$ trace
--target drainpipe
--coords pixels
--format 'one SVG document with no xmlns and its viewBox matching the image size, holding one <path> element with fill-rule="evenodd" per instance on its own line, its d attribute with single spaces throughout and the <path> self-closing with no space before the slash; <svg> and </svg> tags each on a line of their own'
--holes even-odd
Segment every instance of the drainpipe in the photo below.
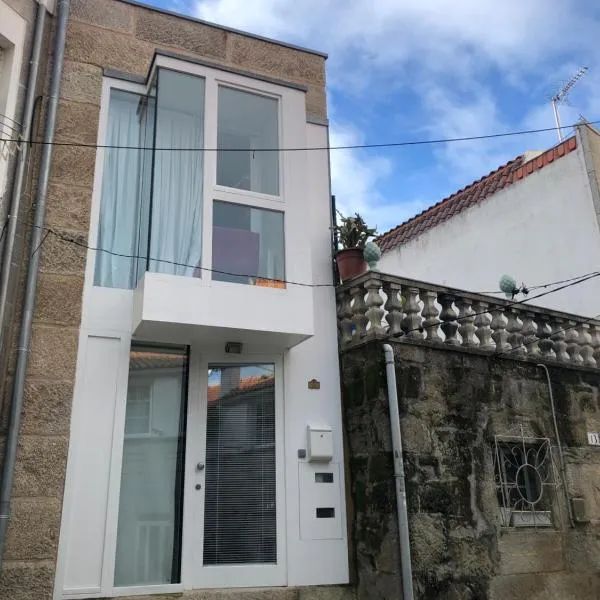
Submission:
<svg viewBox="0 0 600 600">
<path fill-rule="evenodd" d="M 408 521 L 402 443 L 399 412 L 395 369 L 394 354 L 392 346 L 388 344 L 383 344 L 383 348 L 385 357 L 389 408 L 394 466 L 400 551 L 401 561 L 403 600 L 414 600 Z"/>
<path fill-rule="evenodd" d="M 566 466 L 561 442 L 557 425 L 556 413 L 550 376 L 548 369 L 545 364 L 537 364 L 536 366 L 543 369 L 546 375 L 548 386 L 550 403 L 557 446 L 559 454 L 560 466 L 563 482 L 563 486 L 567 507 L 570 526 L 574 528 L 574 520 L 570 500 L 567 489 Z"/>
<path fill-rule="evenodd" d="M 0 483 L 0 569 L 10 512 L 10 504 L 24 392 L 25 378 L 32 328 L 39 265 L 41 252 L 35 251 L 42 244 L 44 232 L 43 228 L 57 112 L 69 12 L 69 0 L 58 0 L 53 59 L 47 114 L 37 191 L 35 202 L 35 212 L 31 233 L 30 252 L 22 317 L 10 410 L 10 418 L 7 431 L 3 467 Z"/>
<path fill-rule="evenodd" d="M 15 178 L 8 218 L 8 227 L 4 253 L 2 259 L 0 287 L 0 355 L 2 355 L 5 341 L 5 319 L 11 274 L 12 270 L 17 264 L 12 265 L 20 206 L 27 173 L 30 143 L 22 143 L 19 152 L 15 174 Z M 27 85 L 26 97 L 21 122 L 24 126 L 22 139 L 28 142 L 31 138 L 31 132 L 40 61 L 46 18 L 46 7 L 42 4 L 38 4 L 37 8 L 34 34 Z"/>
</svg>

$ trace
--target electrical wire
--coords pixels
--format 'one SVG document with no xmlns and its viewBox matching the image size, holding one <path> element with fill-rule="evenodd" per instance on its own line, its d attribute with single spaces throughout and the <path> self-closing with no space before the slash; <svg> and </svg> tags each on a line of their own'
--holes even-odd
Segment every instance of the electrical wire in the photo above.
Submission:
<svg viewBox="0 0 600 600">
<path fill-rule="evenodd" d="M 363 144 L 339 145 L 332 145 L 312 147 L 270 148 L 260 148 L 252 149 L 252 152 L 292 152 L 315 151 L 328 151 L 358 149 L 390 148 L 412 146 L 439 144 L 491 139 L 556 131 L 556 127 L 544 128 L 471 136 L 425 140 L 419 140 Z M 248 148 L 206 148 L 162 147 L 97 144 L 74 142 L 55 142 L 0 138 L 4 142 L 20 142 L 25 141 L 30 144 L 102 149 L 138 150 L 147 151 L 205 152 L 248 152 Z M 576 127 L 578 123 L 561 126 L 560 129 L 568 129 Z M 600 119 L 586 123 L 590 125 L 600 124 Z"/>
</svg>

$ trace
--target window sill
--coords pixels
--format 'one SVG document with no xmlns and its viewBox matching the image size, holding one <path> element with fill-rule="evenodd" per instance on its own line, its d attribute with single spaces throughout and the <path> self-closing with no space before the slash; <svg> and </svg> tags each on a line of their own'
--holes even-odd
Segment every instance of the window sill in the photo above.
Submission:
<svg viewBox="0 0 600 600">
<path fill-rule="evenodd" d="M 512 511 L 508 509 L 500 509 L 500 516 L 501 522 L 504 527 L 519 528 L 538 527 L 549 528 L 553 527 L 551 511 Z"/>
</svg>

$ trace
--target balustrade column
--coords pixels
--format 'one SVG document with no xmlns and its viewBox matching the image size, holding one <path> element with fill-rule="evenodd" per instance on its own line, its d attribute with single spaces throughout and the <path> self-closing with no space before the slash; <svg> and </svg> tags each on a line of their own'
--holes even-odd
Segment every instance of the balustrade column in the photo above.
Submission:
<svg viewBox="0 0 600 600">
<path fill-rule="evenodd" d="M 537 338 L 538 327 L 535 321 L 535 314 L 531 312 L 524 312 L 522 318 L 523 326 L 521 332 L 523 336 L 522 342 L 527 351 L 527 355 L 534 357 L 540 355 L 540 350 L 538 344 L 538 336 Z"/>
<path fill-rule="evenodd" d="M 492 331 L 490 326 L 491 318 L 488 312 L 489 305 L 485 302 L 480 301 L 475 306 L 476 315 L 474 323 L 477 329 L 475 334 L 479 341 L 479 348 L 483 350 L 495 350 L 495 344 L 492 339 Z"/>
<path fill-rule="evenodd" d="M 423 325 L 427 340 L 431 342 L 441 342 L 442 340 L 439 334 L 439 328 L 441 321 L 437 318 L 440 313 L 435 304 L 437 297 L 437 293 L 433 291 L 425 291 L 419 294 L 422 300 L 423 300 L 424 306 L 421 313 L 424 319 Z"/>
<path fill-rule="evenodd" d="M 553 360 L 556 358 L 553 351 L 554 347 L 554 343 L 551 338 L 552 334 L 552 330 L 549 324 L 549 315 L 538 315 L 538 330 L 537 334 L 538 338 L 538 346 L 542 357 L 548 360 Z"/>
<path fill-rule="evenodd" d="M 458 318 L 459 324 L 459 333 L 462 339 L 462 346 L 467 347 L 476 347 L 478 344 L 474 337 L 476 329 L 474 324 L 475 318 L 475 312 L 472 307 L 472 300 L 465 298 L 463 298 L 458 301 L 459 314 Z"/>
<path fill-rule="evenodd" d="M 590 330 L 592 336 L 593 356 L 596 361 L 597 365 L 600 366 L 600 325 L 592 324 Z"/>
<path fill-rule="evenodd" d="M 492 316 L 491 328 L 493 332 L 492 337 L 496 344 L 496 350 L 499 352 L 506 352 L 512 349 L 508 339 L 508 334 L 506 330 L 506 324 L 504 314 L 504 308 L 500 306 L 496 305 L 491 307 L 491 311 L 490 312 Z"/>
<path fill-rule="evenodd" d="M 367 308 L 364 299 L 365 291 L 362 285 L 351 287 L 350 291 L 353 301 L 352 310 L 353 340 L 357 340 L 365 336 L 366 332 L 366 327 L 369 320 L 365 313 Z"/>
<path fill-rule="evenodd" d="M 552 339 L 554 342 L 554 349 L 557 362 L 570 362 L 570 357 L 567 351 L 567 344 L 565 341 L 566 336 L 565 327 L 565 320 L 558 318 L 552 320 Z"/>
<path fill-rule="evenodd" d="M 511 354 L 518 356 L 523 356 L 527 354 L 527 349 L 523 344 L 523 335 L 522 333 L 523 325 L 519 318 L 519 311 L 515 308 L 509 308 L 508 313 L 506 329 L 508 333 L 507 339 L 512 350 Z"/>
<path fill-rule="evenodd" d="M 594 353 L 593 340 L 589 330 L 591 326 L 587 323 L 580 324 L 578 329 L 579 341 L 581 348 L 581 355 L 584 366 L 594 367 L 598 364 L 593 355 Z"/>
<path fill-rule="evenodd" d="M 381 308 L 384 303 L 383 299 L 380 294 L 381 283 L 379 277 L 372 277 L 367 279 L 364 285 L 367 291 L 365 303 L 366 308 L 365 313 L 367 320 L 367 326 L 371 326 L 367 328 L 367 335 L 374 337 L 385 333 L 382 323 L 382 319 L 385 311 Z"/>
<path fill-rule="evenodd" d="M 387 312 L 386 316 L 386 320 L 388 324 L 388 335 L 393 336 L 399 335 L 403 332 L 401 326 L 403 318 L 403 306 L 400 294 L 401 290 L 401 285 L 393 282 L 384 282 L 383 289 L 387 297 L 386 302 L 384 307 Z"/>
<path fill-rule="evenodd" d="M 338 325 L 340 333 L 340 343 L 342 346 L 346 345 L 352 341 L 353 325 L 352 318 L 353 314 L 351 305 L 352 301 L 352 297 L 347 289 L 337 295 L 338 309 Z"/>
<path fill-rule="evenodd" d="M 571 321 L 569 320 L 566 325 L 566 336 L 565 340 L 567 344 L 567 352 L 570 358 L 570 362 L 581 364 L 583 363 L 583 359 L 581 355 L 581 347 L 579 343 L 579 336 L 577 330 L 577 325 L 575 321 Z"/>
<path fill-rule="evenodd" d="M 418 301 L 419 289 L 414 287 L 404 288 L 404 294 L 405 302 L 404 306 L 405 316 L 402 323 L 402 328 L 407 339 L 412 339 L 414 340 L 423 339 L 422 317 L 420 313 L 421 309 L 420 305 Z"/>
<path fill-rule="evenodd" d="M 445 340 L 444 343 L 452 345 L 460 345 L 460 342 L 457 338 L 457 331 L 459 326 L 456 320 L 456 313 L 453 305 L 455 298 L 449 294 L 440 294 L 438 299 L 442 307 L 440 318 L 442 322 L 441 328 L 445 336 Z"/>
</svg>

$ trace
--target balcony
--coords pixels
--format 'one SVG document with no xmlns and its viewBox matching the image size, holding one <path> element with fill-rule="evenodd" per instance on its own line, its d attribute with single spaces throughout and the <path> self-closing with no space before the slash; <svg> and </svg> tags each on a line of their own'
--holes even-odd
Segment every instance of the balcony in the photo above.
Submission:
<svg viewBox="0 0 600 600">
<path fill-rule="evenodd" d="M 196 344 L 203 346 L 222 345 L 227 342 L 240 342 L 244 344 L 244 352 L 278 352 L 296 345 L 314 335 L 313 310 L 313 296 L 311 288 L 291 285 L 284 289 L 259 285 L 246 285 L 146 271 L 134 292 L 133 309 L 133 330 L 136 338 L 158 342 Z"/>
<path fill-rule="evenodd" d="M 497 355 L 517 359 L 559 363 L 579 367 L 600 369 L 600 320 L 551 310 L 534 306 L 522 301 L 511 301 L 371 271 L 340 286 L 337 291 L 338 328 L 341 352 L 374 340 L 393 340 Z"/>
</svg>

